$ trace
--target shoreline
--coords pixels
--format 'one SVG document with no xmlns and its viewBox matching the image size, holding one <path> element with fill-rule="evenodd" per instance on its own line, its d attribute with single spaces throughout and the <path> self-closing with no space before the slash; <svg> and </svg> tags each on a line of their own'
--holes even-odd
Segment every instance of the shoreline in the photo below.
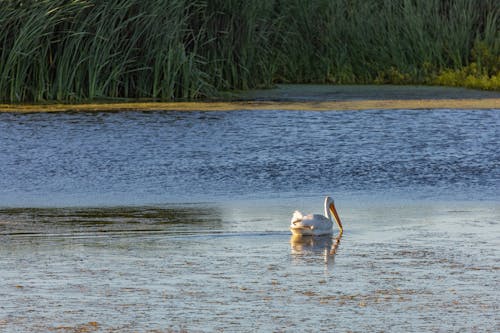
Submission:
<svg viewBox="0 0 500 333">
<path fill-rule="evenodd" d="M 99 100 L 85 103 L 60 103 L 50 102 L 38 104 L 18 104 L 0 103 L 0 112 L 28 113 L 45 112 L 108 112 L 131 111 L 224 111 L 257 110 L 310 111 L 404 109 L 500 109 L 500 92 L 483 91 L 465 88 L 426 86 L 364 85 L 326 85 L 304 84 L 280 84 L 270 89 L 257 89 L 232 93 L 225 98 L 217 100 L 180 101 L 124 100 L 117 100 L 113 101 Z"/>
<path fill-rule="evenodd" d="M 148 111 L 227 111 L 250 110 L 272 110 L 295 111 L 341 111 L 354 110 L 407 109 L 415 110 L 422 109 L 500 109 L 500 98 L 482 98 L 476 99 L 469 98 L 465 99 L 395 99 L 324 101 L 239 101 L 217 102 L 128 102 L 106 103 L 66 104 L 0 104 L 0 113 L 36 113 L 59 112 L 73 112 L 77 111 L 88 112 Z"/>
</svg>

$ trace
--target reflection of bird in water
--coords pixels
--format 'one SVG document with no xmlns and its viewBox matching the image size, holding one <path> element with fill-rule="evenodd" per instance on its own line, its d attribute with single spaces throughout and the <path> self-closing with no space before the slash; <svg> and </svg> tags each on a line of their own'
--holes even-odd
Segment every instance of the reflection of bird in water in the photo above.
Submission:
<svg viewBox="0 0 500 333">
<path fill-rule="evenodd" d="M 293 235 L 311 235 L 315 236 L 333 234 L 333 219 L 334 219 L 340 231 L 340 236 L 343 232 L 343 227 L 335 207 L 333 199 L 327 195 L 324 202 L 324 215 L 314 214 L 304 215 L 298 211 L 294 211 L 291 221 L 290 229 Z"/>
<path fill-rule="evenodd" d="M 332 237 L 328 235 L 316 237 L 308 236 L 296 235 L 292 235 L 290 241 L 292 254 L 316 254 L 323 253 L 326 249 L 328 252 L 331 247 L 333 242 Z"/>
<path fill-rule="evenodd" d="M 332 263 L 337 250 L 340 243 L 340 239 L 342 236 L 342 232 L 333 238 L 329 235 L 319 236 L 314 237 L 312 236 L 292 235 L 290 240 L 291 246 L 291 253 L 295 258 L 299 258 L 314 257 L 314 255 L 322 255 L 326 263 Z"/>
</svg>

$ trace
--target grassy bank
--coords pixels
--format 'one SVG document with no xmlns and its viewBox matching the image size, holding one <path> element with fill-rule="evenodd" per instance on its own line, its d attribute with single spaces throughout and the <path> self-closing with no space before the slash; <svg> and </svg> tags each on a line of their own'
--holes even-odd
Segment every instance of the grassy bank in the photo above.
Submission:
<svg viewBox="0 0 500 333">
<path fill-rule="evenodd" d="M 500 91 L 500 6 L 497 0 L 434 0 L 422 1 L 400 0 L 260 0 L 247 1 L 227 0 L 107 0 L 24 0 L 16 1 L 2 0 L 0 8 L 0 100 L 4 102 L 79 101 L 112 98 L 148 98 L 161 100 L 190 99 L 215 96 L 219 91 L 270 86 L 274 83 L 354 83 L 437 84 L 476 87 Z"/>
<path fill-rule="evenodd" d="M 32 113 L 45 112 L 66 112 L 81 111 L 88 112 L 138 111 L 225 111 L 256 110 L 309 111 L 377 110 L 400 109 L 412 110 L 427 109 L 496 109 L 500 103 L 500 98 L 483 98 L 478 100 L 472 99 L 431 99 L 363 100 L 337 101 L 258 101 L 254 102 L 244 101 L 210 102 L 170 102 L 96 103 L 72 104 L 24 104 L 20 105 L 12 104 L 0 104 L 0 112 Z"/>
</svg>

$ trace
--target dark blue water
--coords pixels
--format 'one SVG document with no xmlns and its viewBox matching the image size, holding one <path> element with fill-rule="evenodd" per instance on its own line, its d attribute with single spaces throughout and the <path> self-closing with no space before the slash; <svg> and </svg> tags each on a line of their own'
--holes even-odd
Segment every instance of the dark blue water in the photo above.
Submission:
<svg viewBox="0 0 500 333">
<path fill-rule="evenodd" d="M 181 202 L 217 201 L 238 198 L 259 198 L 287 196 L 302 196 L 334 193 L 352 197 L 361 196 L 487 200 L 498 198 L 498 187 L 500 183 L 500 110 L 388 110 L 384 111 L 345 111 L 319 112 L 297 111 L 185 112 L 157 112 L 0 114 L 0 206 L 130 205 Z"/>
</svg>

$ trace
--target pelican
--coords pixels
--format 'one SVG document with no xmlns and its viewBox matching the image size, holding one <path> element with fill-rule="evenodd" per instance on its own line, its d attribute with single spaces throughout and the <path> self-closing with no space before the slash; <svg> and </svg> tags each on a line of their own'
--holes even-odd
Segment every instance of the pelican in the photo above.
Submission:
<svg viewBox="0 0 500 333">
<path fill-rule="evenodd" d="M 324 215 L 314 214 L 304 215 L 299 211 L 294 211 L 291 221 L 290 229 L 292 234 L 305 236 L 308 235 L 316 236 L 320 235 L 333 234 L 333 223 L 332 214 L 339 229 L 341 236 L 343 232 L 343 227 L 335 207 L 333 199 L 327 195 L 324 202 Z"/>
</svg>

